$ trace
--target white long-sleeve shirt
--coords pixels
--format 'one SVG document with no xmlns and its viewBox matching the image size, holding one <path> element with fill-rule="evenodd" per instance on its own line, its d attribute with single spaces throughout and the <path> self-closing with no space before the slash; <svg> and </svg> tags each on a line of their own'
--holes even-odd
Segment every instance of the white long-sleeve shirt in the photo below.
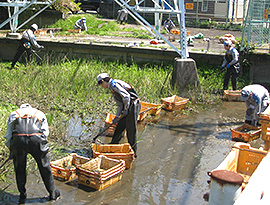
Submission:
<svg viewBox="0 0 270 205">
<path fill-rule="evenodd" d="M 5 136 L 6 140 L 5 144 L 6 144 L 7 147 L 10 147 L 10 141 L 12 137 L 13 127 L 13 122 L 19 117 L 18 113 L 22 116 L 26 114 L 33 115 L 41 121 L 41 125 L 42 135 L 43 137 L 47 138 L 49 134 L 49 129 L 47 119 L 44 113 L 41 111 L 35 108 L 32 108 L 31 105 L 27 104 L 23 104 L 19 109 L 11 113 L 8 120 L 7 125 L 7 131 Z"/>
<path fill-rule="evenodd" d="M 32 45 L 39 49 L 43 47 L 37 43 L 36 38 L 32 30 L 30 29 L 26 30 L 25 30 L 22 35 L 22 38 L 27 39 L 31 44 Z"/>
<path fill-rule="evenodd" d="M 262 106 L 266 107 L 269 99 L 269 94 L 268 90 L 264 87 L 258 84 L 252 84 L 254 85 L 249 85 L 244 87 L 242 90 L 246 91 L 246 92 L 249 96 L 252 92 L 252 98 L 248 99 L 246 102 L 247 106 L 249 106 L 249 104 L 252 104 L 252 101 L 256 103 L 258 106 L 257 114 L 260 114 Z"/>
</svg>

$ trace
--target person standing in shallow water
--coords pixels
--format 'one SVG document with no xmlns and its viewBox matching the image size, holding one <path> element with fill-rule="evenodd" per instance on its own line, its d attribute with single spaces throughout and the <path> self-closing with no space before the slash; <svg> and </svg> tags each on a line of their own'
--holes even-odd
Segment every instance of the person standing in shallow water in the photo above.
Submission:
<svg viewBox="0 0 270 205">
<path fill-rule="evenodd" d="M 10 114 L 7 125 L 6 141 L 5 143 L 10 150 L 10 156 L 13 160 L 16 178 L 17 187 L 20 193 L 19 204 L 24 204 L 26 201 L 27 195 L 25 186 L 26 182 L 27 175 L 26 171 L 27 155 L 29 152 L 33 157 L 37 164 L 42 178 L 46 188 L 49 193 L 49 200 L 55 200 L 59 198 L 60 194 L 59 190 L 55 190 L 54 181 L 50 165 L 50 160 L 49 147 L 47 139 L 49 132 L 47 120 L 45 114 L 39 110 L 34 108 L 27 103 L 21 105 L 20 108 Z"/>
<path fill-rule="evenodd" d="M 122 133 L 126 128 L 128 141 L 134 151 L 136 158 L 137 156 L 137 122 L 138 116 L 140 112 L 141 106 L 138 96 L 135 90 L 132 86 L 125 82 L 120 80 L 110 78 L 107 73 L 102 73 L 97 76 L 97 80 L 98 84 L 104 88 L 108 88 L 112 93 L 116 102 L 117 106 L 117 111 L 116 116 L 113 121 L 113 124 L 117 124 L 111 143 L 112 144 L 119 144 L 122 136 Z"/>
<path fill-rule="evenodd" d="M 237 78 L 239 74 L 240 70 L 239 58 L 239 54 L 237 50 L 233 47 L 232 46 L 232 42 L 230 41 L 225 41 L 224 43 L 224 47 L 226 51 L 224 58 L 223 65 L 222 63 L 221 69 L 222 69 L 226 68 L 226 72 L 223 84 L 223 90 L 228 90 L 229 80 L 231 77 L 231 81 L 233 90 L 236 90 L 237 88 Z"/>
</svg>

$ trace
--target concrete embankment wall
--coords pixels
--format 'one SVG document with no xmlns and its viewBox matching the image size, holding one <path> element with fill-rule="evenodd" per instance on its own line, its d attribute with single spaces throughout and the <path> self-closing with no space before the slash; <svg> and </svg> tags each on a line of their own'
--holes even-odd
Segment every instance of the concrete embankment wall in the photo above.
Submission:
<svg viewBox="0 0 270 205">
<path fill-rule="evenodd" d="M 173 50 L 163 50 L 159 48 L 130 47 L 124 45 L 118 45 L 100 44 L 85 42 L 71 42 L 54 40 L 46 41 L 40 41 L 38 42 L 46 47 L 38 54 L 43 57 L 47 55 L 51 58 L 61 58 L 65 56 L 69 58 L 97 58 L 105 60 L 118 60 L 121 62 L 134 62 L 139 64 L 144 63 L 174 63 L 175 58 L 180 56 Z M 270 86 L 270 71 L 269 67 L 270 55 L 264 54 L 251 54 L 247 56 L 251 65 L 250 70 L 250 78 L 253 83 L 259 83 L 266 86 L 269 90 Z M 198 63 L 204 63 L 214 67 L 219 67 L 223 60 L 223 54 L 216 54 L 196 52 L 190 52 L 190 58 L 194 59 Z M 17 40 L 6 38 L 0 38 L 0 58 L 4 60 L 12 60 L 19 44 L 19 40 Z"/>
</svg>

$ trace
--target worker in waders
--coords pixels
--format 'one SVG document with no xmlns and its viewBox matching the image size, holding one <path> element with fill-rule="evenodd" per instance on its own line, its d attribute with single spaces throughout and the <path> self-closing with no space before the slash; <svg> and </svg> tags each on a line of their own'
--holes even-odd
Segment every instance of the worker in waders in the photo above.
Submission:
<svg viewBox="0 0 270 205">
<path fill-rule="evenodd" d="M 108 88 L 112 93 L 118 107 L 117 108 L 116 116 L 113 121 L 113 124 L 117 124 L 111 143 L 112 144 L 117 144 L 121 141 L 122 133 L 126 128 L 128 141 L 135 153 L 135 158 L 137 151 L 137 120 L 141 107 L 140 100 L 139 102 L 138 96 L 134 88 L 129 84 L 123 81 L 115 79 L 110 78 L 107 73 L 102 73 L 97 76 L 98 85 L 100 85 L 104 88 Z"/>
<path fill-rule="evenodd" d="M 223 90 L 227 90 L 228 88 L 229 80 L 231 77 L 231 81 L 233 90 L 236 90 L 237 88 L 237 78 L 239 74 L 240 70 L 239 57 L 239 52 L 233 47 L 232 46 L 232 42 L 230 41 L 225 41 L 224 43 L 224 47 L 226 51 L 223 63 L 221 67 L 221 69 L 226 69 L 226 72 L 223 85 Z"/>
<path fill-rule="evenodd" d="M 79 19 L 75 22 L 74 29 L 81 29 L 83 32 L 84 30 L 87 31 L 86 20 L 86 18 L 85 17 L 81 17 L 83 18 Z"/>
<path fill-rule="evenodd" d="M 269 94 L 268 90 L 264 87 L 258 84 L 252 84 L 254 85 L 249 85 L 244 87 L 241 91 L 241 100 L 246 102 L 246 107 L 247 107 L 245 119 L 245 122 L 254 126 L 260 125 L 258 121 L 259 121 L 259 117 L 260 113 L 264 112 L 268 105 L 269 98 Z"/>
<path fill-rule="evenodd" d="M 19 204 L 24 204 L 26 200 L 27 196 L 25 185 L 27 176 L 26 170 L 27 156 L 28 153 L 32 155 L 35 160 L 37 164 L 42 178 L 46 188 L 49 194 L 49 200 L 54 200 L 58 199 L 60 195 L 59 191 L 55 189 L 54 181 L 50 165 L 50 160 L 49 147 L 47 139 L 49 132 L 47 120 L 45 114 L 39 110 L 31 107 L 32 106 L 26 103 L 21 105 L 20 108 L 10 114 L 7 125 L 6 142 L 5 142 L 7 146 L 10 150 L 10 157 L 13 161 L 16 177 L 17 188 L 20 193 Z"/>
<path fill-rule="evenodd" d="M 28 62 L 30 62 L 32 59 L 32 55 L 33 51 L 32 46 L 33 46 L 39 49 L 43 49 L 45 47 L 43 46 L 38 44 L 35 37 L 34 32 L 38 30 L 38 28 L 37 24 L 32 24 L 30 28 L 30 29 L 24 31 L 22 35 L 22 40 L 21 38 L 20 44 L 15 55 L 10 69 L 13 69 L 16 63 L 19 59 L 22 54 L 26 51 L 27 55 Z"/>
</svg>

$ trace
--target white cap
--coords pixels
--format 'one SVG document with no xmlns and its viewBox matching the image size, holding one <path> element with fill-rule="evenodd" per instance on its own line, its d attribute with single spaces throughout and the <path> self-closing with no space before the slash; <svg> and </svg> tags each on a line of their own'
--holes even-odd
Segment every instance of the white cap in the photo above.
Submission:
<svg viewBox="0 0 270 205">
<path fill-rule="evenodd" d="M 250 95 L 250 93 L 248 91 L 244 90 L 242 90 L 241 93 L 240 99 L 243 101 L 247 101 Z"/>
<path fill-rule="evenodd" d="M 229 40 L 225 41 L 224 40 L 224 45 L 228 45 L 231 46 L 232 44 L 233 43 Z"/>
<path fill-rule="evenodd" d="M 86 22 L 86 18 L 84 17 L 82 17 L 82 21 L 85 22 Z"/>
<path fill-rule="evenodd" d="M 108 73 L 102 73 L 98 75 L 97 78 L 97 83 L 107 77 L 109 77 Z"/>
<path fill-rule="evenodd" d="M 27 108 L 32 108 L 32 107 L 29 103 L 25 103 L 21 105 L 20 108 L 20 109 Z"/>
<path fill-rule="evenodd" d="M 36 24 L 32 24 L 31 26 L 36 32 L 38 29 L 38 25 Z"/>
</svg>

